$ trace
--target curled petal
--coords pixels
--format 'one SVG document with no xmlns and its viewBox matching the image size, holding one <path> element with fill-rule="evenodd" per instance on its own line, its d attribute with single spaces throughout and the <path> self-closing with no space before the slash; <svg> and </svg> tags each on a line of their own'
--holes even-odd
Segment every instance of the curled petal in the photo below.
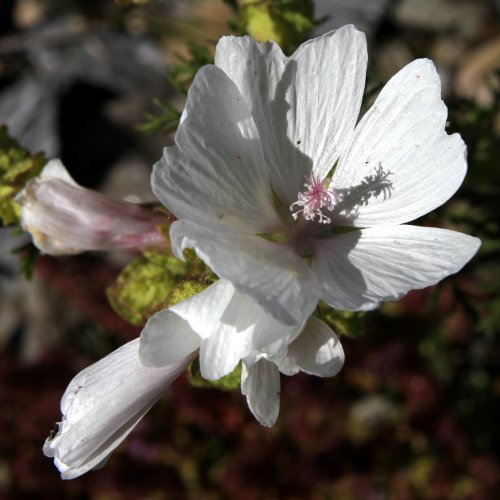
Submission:
<svg viewBox="0 0 500 500">
<path fill-rule="evenodd" d="M 248 294 L 270 314 L 280 321 L 288 325 L 302 324 L 315 309 L 319 296 L 319 283 L 313 272 L 291 246 L 278 244 L 219 224 L 213 224 L 201 226 L 184 221 L 176 221 L 171 225 L 170 233 L 173 250 L 180 259 L 184 248 L 195 248 L 196 252 L 218 276 L 232 282 L 235 288 L 243 294 Z"/>
<path fill-rule="evenodd" d="M 193 353 L 167 366 L 160 368 L 150 368 L 143 366 L 139 358 L 139 339 L 130 342 L 81 372 L 71 381 L 61 401 L 62 420 L 57 426 L 57 434 L 48 436 L 43 448 L 46 456 L 53 457 L 63 479 L 73 479 L 101 465 L 109 455 L 127 436 L 144 415 L 173 381 L 179 376 L 194 357 Z"/>
<path fill-rule="evenodd" d="M 301 371 L 306 373 L 323 377 L 330 377 L 336 375 L 341 369 L 344 363 L 345 358 L 343 349 L 337 336 L 324 322 L 313 316 L 311 316 L 307 322 L 305 327 L 301 334 L 289 345 L 287 355 L 282 359 L 276 362 L 281 372 L 287 375 L 293 375 Z"/>
<path fill-rule="evenodd" d="M 246 396 L 248 406 L 258 421 L 264 426 L 269 427 L 273 426 L 277 419 L 279 413 L 280 393 L 280 381 L 279 370 L 275 364 L 264 359 L 260 359 L 255 363 L 249 366 L 244 363 L 242 368 L 241 383 L 241 388 L 242 394 Z"/>
<path fill-rule="evenodd" d="M 207 379 L 216 380 L 231 372 L 242 359 L 256 359 L 262 354 L 281 357 L 285 354 L 290 343 L 302 330 L 302 324 L 289 326 L 283 324 L 268 313 L 250 296 L 239 292 L 228 280 L 220 279 L 205 290 L 155 315 L 149 320 L 141 334 L 140 357 L 146 366 L 164 366 L 200 347 L 200 367 L 202 376 Z"/>
<path fill-rule="evenodd" d="M 302 331 L 302 324 L 287 326 L 276 319 L 257 303 L 251 296 L 241 293 L 235 289 L 231 283 L 225 280 L 220 280 L 216 283 L 219 289 L 223 287 L 227 290 L 232 290 L 232 297 L 219 317 L 211 335 L 202 341 L 200 349 L 200 366 L 203 377 L 210 379 L 217 379 L 231 372 L 240 360 L 255 359 L 262 355 L 271 356 L 283 356 L 289 344 Z"/>
</svg>

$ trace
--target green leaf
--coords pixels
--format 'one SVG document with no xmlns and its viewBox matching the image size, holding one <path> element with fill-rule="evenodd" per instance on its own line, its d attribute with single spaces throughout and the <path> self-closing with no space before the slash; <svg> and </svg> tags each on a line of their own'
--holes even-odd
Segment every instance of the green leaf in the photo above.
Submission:
<svg viewBox="0 0 500 500">
<path fill-rule="evenodd" d="M 115 311 L 126 320 L 135 325 L 143 325 L 151 315 L 161 309 L 169 295 L 190 271 L 193 265 L 189 262 L 183 262 L 169 255 L 151 252 L 147 252 L 142 256 L 136 259 L 124 268 L 114 284 L 107 288 L 108 300 Z"/>
<path fill-rule="evenodd" d="M 26 182 L 40 173 L 46 162 L 45 156 L 41 153 L 32 155 L 18 144 L 14 139 L 9 136 L 5 126 L 0 126 L 0 217 L 4 225 L 16 224 L 20 224 L 20 207 L 13 199 L 19 191 L 24 188 Z"/>
<path fill-rule="evenodd" d="M 189 381 L 194 387 L 203 388 L 215 388 L 228 391 L 240 388 L 241 382 L 241 363 L 229 374 L 217 380 L 210 380 L 204 379 L 201 375 L 199 363 L 199 358 L 196 358 L 191 364 L 188 370 Z"/>
<path fill-rule="evenodd" d="M 144 122 L 138 125 L 137 129 L 141 132 L 149 134 L 155 133 L 159 131 L 172 132 L 176 130 L 178 126 L 181 114 L 176 108 L 156 97 L 153 101 L 154 108 L 156 108 L 155 113 L 146 113 Z"/>
</svg>

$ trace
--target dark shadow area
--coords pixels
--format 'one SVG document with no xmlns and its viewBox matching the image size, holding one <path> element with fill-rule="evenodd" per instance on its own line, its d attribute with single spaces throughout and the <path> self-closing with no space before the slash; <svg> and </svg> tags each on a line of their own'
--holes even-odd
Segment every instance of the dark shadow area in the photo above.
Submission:
<svg viewBox="0 0 500 500">
<path fill-rule="evenodd" d="M 116 92 L 89 83 L 77 82 L 59 96 L 59 109 L 57 123 L 61 146 L 60 157 L 77 182 L 86 187 L 97 188 L 107 174 L 110 167 L 126 153 L 134 148 L 135 138 L 131 131 L 109 120 L 104 113 L 104 107 L 117 97 Z"/>
</svg>

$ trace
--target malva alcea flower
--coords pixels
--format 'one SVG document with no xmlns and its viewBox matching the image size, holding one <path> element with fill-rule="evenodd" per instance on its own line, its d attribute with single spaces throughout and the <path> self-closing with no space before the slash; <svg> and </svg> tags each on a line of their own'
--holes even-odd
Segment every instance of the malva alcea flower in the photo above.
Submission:
<svg viewBox="0 0 500 500">
<path fill-rule="evenodd" d="M 239 292 L 247 294 L 278 320 L 289 325 L 301 324 L 312 314 L 320 298 L 333 307 L 348 310 L 370 310 L 384 301 L 398 299 L 412 289 L 426 287 L 461 269 L 481 245 L 478 239 L 451 230 L 404 225 L 441 205 L 455 193 L 466 174 L 466 147 L 458 134 L 448 135 L 445 130 L 447 110 L 440 96 L 440 82 L 432 61 L 419 59 L 406 66 L 387 83 L 370 109 L 357 123 L 363 92 L 367 58 L 365 36 L 350 25 L 305 43 L 288 59 L 274 42 L 260 44 L 248 37 L 222 37 L 217 46 L 214 65 L 200 69 L 190 89 L 182 122 L 175 136 L 176 146 L 165 148 L 162 160 L 155 165 L 152 181 L 154 193 L 179 219 L 170 228 L 172 246 L 179 259 L 187 246 L 193 248 L 218 276 L 231 282 Z"/>
<path fill-rule="evenodd" d="M 44 253 L 52 255 L 74 254 L 90 250 L 109 250 L 119 248 L 163 247 L 166 243 L 164 238 L 159 232 L 157 226 L 168 222 L 167 216 L 150 211 L 128 202 L 114 199 L 94 191 L 79 186 L 72 178 L 59 160 L 50 160 L 40 175 L 28 182 L 25 187 L 16 197 L 16 201 L 21 207 L 21 224 L 32 236 L 34 244 Z"/>
</svg>

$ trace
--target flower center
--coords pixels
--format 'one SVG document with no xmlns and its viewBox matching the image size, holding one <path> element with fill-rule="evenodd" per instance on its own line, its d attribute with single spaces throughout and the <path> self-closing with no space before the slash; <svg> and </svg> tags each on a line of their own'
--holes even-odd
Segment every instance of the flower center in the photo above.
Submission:
<svg viewBox="0 0 500 500">
<path fill-rule="evenodd" d="M 322 209 L 332 211 L 334 207 L 337 197 L 333 189 L 326 188 L 327 180 L 322 181 L 311 173 L 304 184 L 306 190 L 298 193 L 298 200 L 292 204 L 289 208 L 292 213 L 293 220 L 296 220 L 301 212 L 305 220 L 314 221 L 318 216 L 318 222 L 324 224 L 331 224 L 331 219 L 323 214 Z M 302 208 L 294 212 L 295 205 Z"/>
</svg>

